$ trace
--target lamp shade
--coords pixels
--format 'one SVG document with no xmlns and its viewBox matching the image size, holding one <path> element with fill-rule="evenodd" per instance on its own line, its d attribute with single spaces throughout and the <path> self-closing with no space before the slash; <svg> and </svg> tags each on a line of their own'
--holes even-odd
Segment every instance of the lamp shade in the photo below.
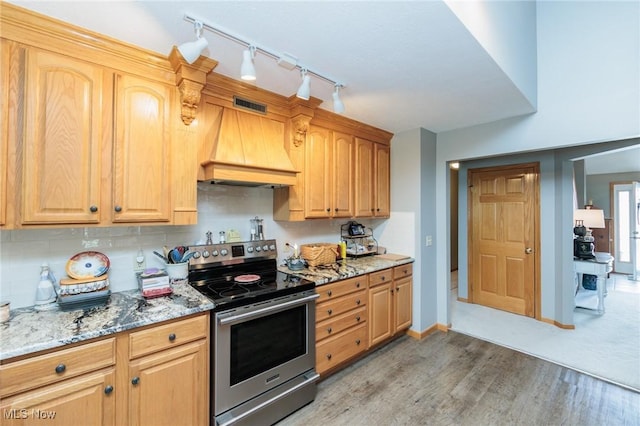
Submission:
<svg viewBox="0 0 640 426">
<path fill-rule="evenodd" d="M 196 61 L 200 55 L 202 51 L 208 44 L 207 38 L 200 37 L 194 41 L 181 44 L 178 48 L 178 50 L 185 60 L 190 64 Z"/>
<path fill-rule="evenodd" d="M 575 209 L 574 212 L 574 224 L 577 221 L 582 221 L 583 225 L 588 228 L 605 228 L 604 215 L 603 210 L 597 209 Z"/>
<path fill-rule="evenodd" d="M 251 81 L 256 80 L 256 72 L 253 60 L 251 51 L 248 49 L 243 51 L 243 60 L 241 66 L 241 79 L 244 80 Z"/>
<path fill-rule="evenodd" d="M 303 77 L 303 81 L 298 90 L 296 95 L 297 97 L 302 99 L 307 100 L 310 98 L 310 76 L 306 74 Z"/>
<path fill-rule="evenodd" d="M 333 94 L 333 106 L 334 112 L 339 114 L 344 113 L 345 109 L 344 103 L 342 101 L 339 95 L 339 93 L 337 89 Z"/>
</svg>

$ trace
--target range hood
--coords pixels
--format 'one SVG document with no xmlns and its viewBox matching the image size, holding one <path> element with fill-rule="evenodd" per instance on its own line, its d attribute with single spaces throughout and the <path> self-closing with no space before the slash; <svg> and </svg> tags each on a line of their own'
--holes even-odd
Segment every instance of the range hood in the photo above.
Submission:
<svg viewBox="0 0 640 426">
<path fill-rule="evenodd" d="M 296 184 L 297 173 L 284 147 L 285 137 L 285 123 L 267 117 L 210 103 L 204 103 L 203 120 L 207 129 L 200 151 L 200 167 L 198 180 L 231 185 L 252 186 L 287 186 Z"/>
</svg>

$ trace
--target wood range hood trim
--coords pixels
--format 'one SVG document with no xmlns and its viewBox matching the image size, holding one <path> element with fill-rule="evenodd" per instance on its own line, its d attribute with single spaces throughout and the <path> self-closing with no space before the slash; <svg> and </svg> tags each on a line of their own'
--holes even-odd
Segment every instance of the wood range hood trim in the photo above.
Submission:
<svg viewBox="0 0 640 426">
<path fill-rule="evenodd" d="M 241 186 L 290 186 L 296 184 L 299 171 L 295 169 L 285 149 L 285 123 L 263 116 L 213 104 L 205 104 L 203 114 L 208 129 L 204 135 L 203 146 L 204 158 L 200 163 L 199 181 Z"/>
</svg>

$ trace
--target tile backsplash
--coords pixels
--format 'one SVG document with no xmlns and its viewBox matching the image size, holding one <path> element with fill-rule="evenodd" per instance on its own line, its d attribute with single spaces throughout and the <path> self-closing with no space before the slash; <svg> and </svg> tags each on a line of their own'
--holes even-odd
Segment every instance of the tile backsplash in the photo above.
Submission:
<svg viewBox="0 0 640 426">
<path fill-rule="evenodd" d="M 153 254 L 153 250 L 162 251 L 162 246 L 201 244 L 206 241 L 206 232 L 210 230 L 216 243 L 220 231 L 237 230 L 244 241 L 250 239 L 250 219 L 256 216 L 264 219 L 264 237 L 277 239 L 279 263 L 288 256 L 285 243 L 339 242 L 341 226 L 347 219 L 305 221 L 301 222 L 275 222 L 272 217 L 273 190 L 269 188 L 252 188 L 198 183 L 198 224 L 189 226 L 125 226 L 102 228 L 73 228 L 0 231 L 0 300 L 10 300 L 12 309 L 34 304 L 41 263 L 47 262 L 57 279 L 65 277 L 65 266 L 69 258 L 79 252 L 90 250 L 102 252 L 109 257 L 111 265 L 109 273 L 111 291 L 121 291 L 135 288 L 134 259 L 139 250 L 143 251 L 147 267 L 162 267 L 162 261 Z M 364 220 L 365 226 L 374 226 Z"/>
</svg>

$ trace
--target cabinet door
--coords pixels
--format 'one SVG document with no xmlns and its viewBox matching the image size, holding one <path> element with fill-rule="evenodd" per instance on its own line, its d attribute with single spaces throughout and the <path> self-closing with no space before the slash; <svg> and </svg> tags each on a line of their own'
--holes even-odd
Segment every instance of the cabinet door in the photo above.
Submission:
<svg viewBox="0 0 640 426">
<path fill-rule="evenodd" d="M 22 163 L 22 224 L 59 223 L 98 223 L 100 219 L 99 203 L 101 191 L 100 182 L 100 162 L 103 120 L 102 116 L 103 104 L 108 108 L 109 100 L 104 98 L 102 68 L 64 56 L 30 48 L 26 53 L 26 67 L 24 93 L 25 106 Z"/>
<path fill-rule="evenodd" d="M 395 281 L 395 289 L 393 297 L 395 298 L 394 315 L 394 334 L 411 326 L 412 320 L 412 277 L 405 277 Z"/>
<path fill-rule="evenodd" d="M 355 180 L 356 184 L 355 202 L 356 206 L 355 216 L 360 217 L 371 217 L 374 212 L 373 173 L 374 156 L 373 143 L 367 140 L 356 138 Z"/>
<path fill-rule="evenodd" d="M 352 136 L 344 133 L 334 132 L 333 172 L 333 187 L 332 217 L 352 217 L 354 214 L 354 177 L 353 169 L 355 150 L 355 144 Z"/>
<path fill-rule="evenodd" d="M 8 168 L 9 114 L 9 68 L 11 59 L 9 43 L 0 39 L 0 81 L 2 85 L 2 90 L 0 90 L 0 227 L 6 224 L 7 219 L 6 214 L 8 195 L 7 190 Z"/>
<path fill-rule="evenodd" d="M 332 181 L 331 176 L 332 143 L 329 130 L 322 128 L 311 126 L 307 135 L 305 151 L 305 165 L 304 169 L 305 177 L 304 189 L 305 215 L 306 218 L 321 218 L 330 216 L 331 202 L 331 190 L 330 186 Z"/>
<path fill-rule="evenodd" d="M 70 379 L 54 385 L 48 386 L 3 399 L 0 405 L 3 425 L 26 424 L 41 424 L 66 426 L 75 424 L 92 425 L 115 425 L 115 401 L 114 374 L 113 369 L 107 370 Z"/>
<path fill-rule="evenodd" d="M 393 300 L 391 295 L 392 283 L 388 282 L 370 288 L 369 293 L 369 347 L 381 342 L 390 337 L 394 334 L 393 321 Z"/>
<path fill-rule="evenodd" d="M 207 340 L 200 340 L 144 357 L 130 362 L 129 373 L 130 384 L 128 413 L 129 425 L 151 425 L 156 426 L 165 425 L 169 426 L 180 425 L 208 425 L 208 399 L 209 387 L 207 361 Z"/>
<path fill-rule="evenodd" d="M 170 167 L 171 149 L 171 113 L 174 90 L 167 85 L 128 75 L 118 75 L 116 79 L 115 94 L 116 109 L 115 126 L 115 139 L 113 173 L 114 180 L 113 201 L 113 222 L 154 222 L 169 221 L 171 217 Z"/>
<path fill-rule="evenodd" d="M 390 150 L 389 146 L 375 143 L 375 161 L 374 174 L 375 178 L 374 183 L 374 188 L 375 208 L 374 215 L 378 217 L 386 217 L 390 216 Z"/>
</svg>

